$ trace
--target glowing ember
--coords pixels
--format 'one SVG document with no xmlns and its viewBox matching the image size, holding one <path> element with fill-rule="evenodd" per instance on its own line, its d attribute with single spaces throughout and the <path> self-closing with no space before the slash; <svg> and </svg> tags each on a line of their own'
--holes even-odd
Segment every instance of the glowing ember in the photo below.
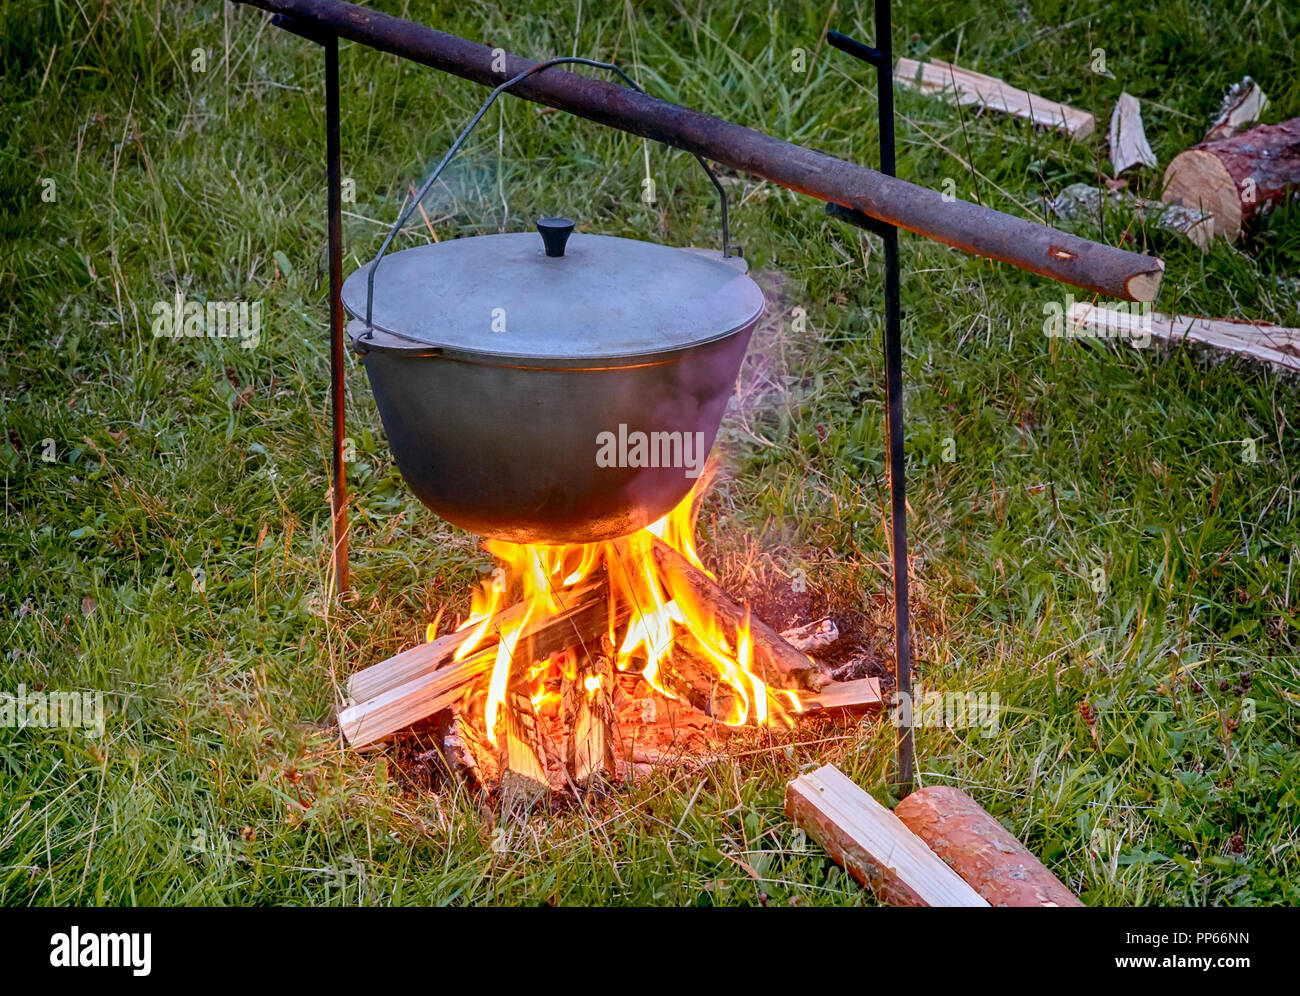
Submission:
<svg viewBox="0 0 1300 996">
<path fill-rule="evenodd" d="M 548 679 L 560 675 L 571 680 L 577 673 L 578 658 L 572 651 L 554 655 L 543 661 L 518 660 L 520 638 L 530 621 L 560 615 L 573 602 L 573 595 L 603 575 L 609 580 L 608 653 L 618 671 L 637 673 L 657 692 L 668 699 L 678 699 L 663 669 L 678 654 L 711 668 L 717 690 L 713 700 L 731 703 L 723 722 L 735 726 L 786 718 L 785 710 L 753 669 L 749 619 L 729 628 L 689 589 L 658 569 L 652 548 L 658 539 L 707 574 L 694 547 L 694 492 L 666 516 L 635 534 L 604 543 L 560 546 L 520 545 L 489 539 L 485 546 L 502 564 L 474 593 L 471 613 L 457 630 L 469 634 L 454 656 L 461 661 L 494 636 L 498 641 L 482 717 L 489 742 L 497 744 L 498 720 L 511 683 L 526 679 L 528 694 L 536 711 L 555 705 L 559 697 L 547 688 Z M 601 677 L 589 674 L 581 682 L 582 693 L 591 698 L 602 691 Z M 791 692 L 783 696 L 796 711 L 799 703 Z M 585 646 L 583 651 L 594 657 L 602 648 Z"/>
</svg>

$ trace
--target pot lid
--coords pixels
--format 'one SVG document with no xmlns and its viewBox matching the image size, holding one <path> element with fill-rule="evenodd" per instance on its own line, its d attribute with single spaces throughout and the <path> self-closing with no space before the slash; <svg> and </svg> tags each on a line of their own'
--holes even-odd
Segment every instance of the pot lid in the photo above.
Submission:
<svg viewBox="0 0 1300 996">
<path fill-rule="evenodd" d="M 438 347 L 443 354 L 483 359 L 534 360 L 544 363 L 657 357 L 729 335 L 756 320 L 764 307 L 763 293 L 732 257 L 724 261 L 720 253 L 676 248 L 631 239 L 575 233 L 567 219 L 541 219 L 538 233 L 514 233 L 469 237 L 407 249 L 385 256 L 375 275 L 372 322 L 391 349 L 408 340 L 413 348 Z M 342 289 L 343 305 L 352 316 L 365 320 L 368 264 L 349 275 Z"/>
</svg>

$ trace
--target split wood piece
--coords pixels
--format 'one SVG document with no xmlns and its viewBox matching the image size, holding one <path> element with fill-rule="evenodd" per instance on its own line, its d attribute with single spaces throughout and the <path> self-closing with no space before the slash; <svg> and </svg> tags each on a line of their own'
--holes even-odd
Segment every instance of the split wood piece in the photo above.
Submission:
<svg viewBox="0 0 1300 996">
<path fill-rule="evenodd" d="M 661 687 L 704 716 L 713 718 L 715 710 L 715 697 L 717 680 L 713 671 L 696 656 L 679 648 L 675 648 L 673 654 L 660 662 L 656 679 Z"/>
<path fill-rule="evenodd" d="M 475 683 L 490 675 L 495 665 L 499 647 L 494 645 L 385 691 L 371 699 L 348 707 L 339 713 L 339 723 L 349 744 L 357 748 L 382 740 L 426 717 L 460 701 Z M 602 589 L 556 616 L 528 620 L 515 646 L 516 660 L 526 650 L 529 661 L 539 660 L 581 642 L 596 644 L 610 623 L 606 589 Z"/>
<path fill-rule="evenodd" d="M 492 648 L 469 656 L 464 660 L 386 691 L 370 700 L 347 707 L 339 712 L 338 721 L 344 737 L 353 748 L 360 748 L 385 739 L 416 722 L 459 702 L 475 683 L 488 677 L 495 663 L 496 649 Z"/>
<path fill-rule="evenodd" d="M 851 711 L 863 711 L 879 709 L 883 703 L 878 679 L 869 677 L 845 682 L 829 682 L 819 692 L 811 694 L 802 693 L 798 695 L 801 714 L 813 714 L 830 710 Z"/>
<path fill-rule="evenodd" d="M 1300 328 L 1290 328 L 1264 322 L 1184 316 L 1169 317 L 1155 312 L 1148 318 L 1108 307 L 1094 306 L 1084 302 L 1075 302 L 1067 312 L 1067 322 L 1074 326 L 1083 326 L 1130 338 L 1148 334 L 1153 338 L 1172 343 L 1190 342 L 1241 355 L 1286 371 L 1300 372 Z"/>
<path fill-rule="evenodd" d="M 781 637 L 798 651 L 809 654 L 826 649 L 838 642 L 840 636 L 838 628 L 833 619 L 826 617 L 799 627 L 789 629 L 780 633 Z"/>
<path fill-rule="evenodd" d="M 824 681 L 817 664 L 789 644 L 774 630 L 728 594 L 706 574 L 690 563 L 684 556 L 656 538 L 652 546 L 653 556 L 670 596 L 678 602 L 705 606 L 713 613 L 733 648 L 737 646 L 736 634 L 748 618 L 754 672 L 772 688 L 804 688 L 815 692 Z"/>
<path fill-rule="evenodd" d="M 499 732 L 500 742 L 498 756 L 503 807 L 507 809 L 529 809 L 552 789 L 544 759 L 545 751 L 533 706 L 526 688 L 517 683 L 509 688 L 501 705 Z"/>
<path fill-rule="evenodd" d="M 1275 125 L 1264 125 L 1230 137 L 1201 143 L 1181 153 L 1170 162 L 1164 177 L 1164 200 L 1209 212 L 1214 216 L 1215 232 L 1236 243 L 1248 224 L 1300 186 L 1300 117 Z"/>
<path fill-rule="evenodd" d="M 352 675 L 348 681 L 348 696 L 353 703 L 365 702 L 391 689 L 431 673 L 451 662 L 457 650 L 474 631 L 476 627 L 468 627 L 409 649 Z M 595 600 L 605 600 L 608 589 L 604 575 L 594 577 L 560 593 L 565 605 L 569 607 Z M 485 649 L 498 643 L 497 630 L 514 625 L 527 609 L 521 602 L 497 613 L 492 632 L 486 634 L 478 649 Z"/>
<path fill-rule="evenodd" d="M 580 659 L 575 676 L 565 680 L 562 693 L 562 709 L 566 732 L 565 759 L 569 774 L 577 784 L 582 785 L 602 776 L 613 779 L 615 775 L 613 708 L 611 694 L 614 677 L 609 657 L 598 653 L 593 659 Z"/>
<path fill-rule="evenodd" d="M 1105 196 L 1110 203 L 1122 209 L 1134 211 L 1144 221 L 1186 237 L 1196 244 L 1202 251 L 1206 251 L 1214 235 L 1215 221 L 1209 213 L 1181 205 L 1143 199 L 1125 191 L 1106 191 Z M 1067 220 L 1088 219 L 1100 225 L 1102 191 L 1088 183 L 1075 183 L 1066 187 L 1052 200 L 1050 207 L 1057 216 Z"/>
<path fill-rule="evenodd" d="M 1251 77 L 1246 75 L 1240 82 L 1233 85 L 1224 97 L 1219 110 L 1203 138 L 1207 142 L 1226 138 L 1238 133 L 1258 121 L 1268 102 L 1267 97 Z"/>
<path fill-rule="evenodd" d="M 993 817 L 964 792 L 950 786 L 930 786 L 912 793 L 895 807 L 894 814 L 993 907 L 1080 907 L 1085 905 L 1029 851 Z"/>
<path fill-rule="evenodd" d="M 479 734 L 479 724 L 473 721 L 473 717 L 482 714 L 471 704 L 472 696 L 444 711 L 438 728 L 443 756 L 451 773 L 455 776 L 471 782 L 483 788 L 490 788 L 499 782 L 499 774 L 495 755 Z"/>
<path fill-rule="evenodd" d="M 944 906 L 985 907 L 990 904 L 947 865 L 930 848 L 894 815 L 836 768 L 830 764 L 788 782 L 784 809 L 791 820 L 824 848 L 830 856 L 873 892 L 879 901 L 898 906 Z"/>
<path fill-rule="evenodd" d="M 1157 166 L 1157 159 L 1146 138 L 1141 115 L 1140 102 L 1134 97 L 1123 91 L 1118 99 L 1111 118 L 1108 137 L 1111 163 L 1116 178 L 1134 165 Z"/>
<path fill-rule="evenodd" d="M 901 84 L 918 87 L 925 94 L 939 94 L 954 91 L 960 104 L 976 104 L 1030 120 L 1039 125 L 1056 129 L 1077 140 L 1085 138 L 1095 130 L 1095 120 L 1092 114 L 1011 86 L 1000 79 L 962 68 L 937 59 L 924 64 L 903 57 L 896 62 L 895 77 Z"/>
</svg>

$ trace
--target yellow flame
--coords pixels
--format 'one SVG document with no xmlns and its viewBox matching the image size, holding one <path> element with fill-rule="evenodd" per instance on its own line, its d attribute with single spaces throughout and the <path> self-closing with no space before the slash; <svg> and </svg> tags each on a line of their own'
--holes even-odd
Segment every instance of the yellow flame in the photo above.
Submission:
<svg viewBox="0 0 1300 996">
<path fill-rule="evenodd" d="M 662 666 L 676 648 L 711 666 L 736 703 L 733 713 L 723 721 L 731 725 L 769 722 L 769 690 L 754 670 L 749 616 L 739 626 L 730 625 L 687 591 L 670 591 L 655 562 L 652 545 L 657 538 L 683 555 L 689 563 L 707 574 L 694 545 L 694 491 L 667 515 L 632 535 L 604 543 L 553 546 L 513 544 L 489 539 L 484 545 L 500 562 L 500 568 L 474 592 L 470 613 L 456 632 L 469 632 L 454 656 L 459 661 L 497 640 L 495 660 L 484 705 L 484 719 L 489 742 L 497 744 L 497 719 L 514 675 L 527 684 L 535 707 L 554 697 L 542 687 L 552 668 L 568 679 L 576 675 L 576 657 L 563 653 L 541 662 L 515 660 L 519 642 L 533 619 L 542 620 L 564 611 L 566 591 L 586 580 L 604 565 L 611 590 L 609 639 L 617 650 L 615 664 L 620 671 L 636 670 L 658 693 L 673 700 L 679 697 L 663 682 Z M 616 604 L 631 608 L 622 638 L 613 624 Z M 600 678 L 588 675 L 582 684 L 589 694 L 601 688 Z M 799 709 L 797 695 L 786 693 L 793 710 Z M 779 699 L 771 700 L 782 713 Z"/>
</svg>

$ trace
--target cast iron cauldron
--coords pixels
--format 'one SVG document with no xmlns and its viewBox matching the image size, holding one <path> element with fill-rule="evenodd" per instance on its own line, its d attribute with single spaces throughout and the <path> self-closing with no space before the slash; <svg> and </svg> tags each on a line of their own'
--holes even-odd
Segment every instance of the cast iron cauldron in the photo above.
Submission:
<svg viewBox="0 0 1300 996">
<path fill-rule="evenodd" d="M 351 274 L 342 290 L 353 348 L 361 354 L 397 466 L 414 493 L 438 515 L 473 532 L 518 543 L 594 542 L 633 532 L 670 511 L 691 489 L 712 443 L 750 338 L 765 305 L 762 293 L 735 256 L 578 232 L 567 219 L 542 219 L 536 233 L 510 233 L 445 241 L 380 257 L 367 309 L 369 265 Z"/>
</svg>

